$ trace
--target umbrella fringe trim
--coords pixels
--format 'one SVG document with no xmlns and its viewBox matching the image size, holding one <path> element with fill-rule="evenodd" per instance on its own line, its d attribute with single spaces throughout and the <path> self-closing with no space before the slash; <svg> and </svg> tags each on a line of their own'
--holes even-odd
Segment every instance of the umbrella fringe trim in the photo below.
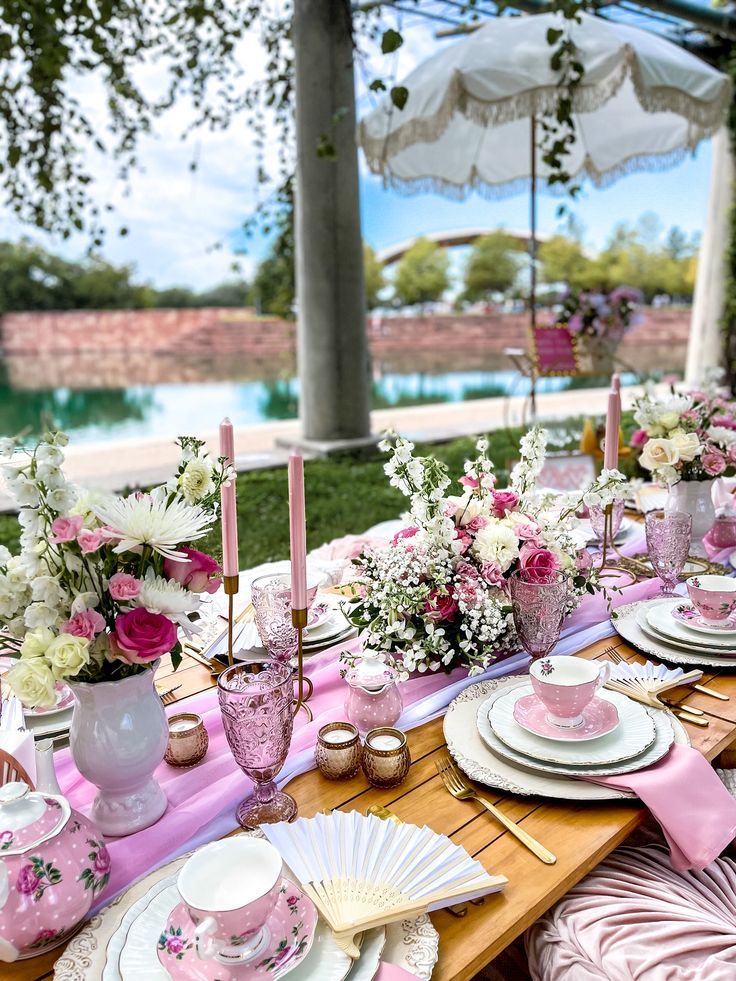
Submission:
<svg viewBox="0 0 736 981">
<path fill-rule="evenodd" d="M 475 170 L 469 180 L 459 184 L 444 178 L 433 177 L 401 178 L 389 171 L 383 173 L 383 186 L 406 196 L 427 193 L 435 193 L 462 202 L 473 192 L 488 200 L 502 200 L 531 190 L 531 181 L 529 177 L 522 177 L 501 183 L 490 182 L 483 178 Z M 583 176 L 589 178 L 596 188 L 605 189 L 621 178 L 639 172 L 663 172 L 677 166 L 694 153 L 696 145 L 680 148 L 657 155 L 634 155 L 606 172 L 600 173 L 588 157 L 572 177 Z M 538 189 L 554 197 L 562 197 L 568 192 L 564 186 L 548 186 L 541 176 Z"/>
<path fill-rule="evenodd" d="M 358 128 L 358 142 L 362 146 L 371 172 L 384 175 L 387 159 L 419 143 L 432 143 L 440 139 L 457 112 L 480 126 L 495 127 L 535 115 L 555 114 L 559 97 L 558 86 L 547 86 L 521 93 L 501 101 L 491 102 L 480 100 L 465 89 L 461 72 L 455 71 L 439 109 L 432 116 L 409 120 L 393 132 L 380 137 L 369 136 L 363 119 Z M 732 85 L 723 86 L 719 98 L 711 102 L 703 102 L 674 87 L 648 87 L 644 82 L 635 49 L 628 45 L 622 48 L 622 59 L 608 77 L 593 86 L 582 85 L 576 89 L 574 100 L 575 113 L 594 113 L 616 95 L 627 78 L 631 79 L 638 101 L 643 110 L 650 113 L 673 112 L 687 120 L 698 132 L 690 135 L 688 146 L 692 148 L 702 139 L 710 136 L 725 123 L 725 115 L 732 98 Z M 396 110 L 391 104 L 386 115 L 389 125 Z"/>
</svg>

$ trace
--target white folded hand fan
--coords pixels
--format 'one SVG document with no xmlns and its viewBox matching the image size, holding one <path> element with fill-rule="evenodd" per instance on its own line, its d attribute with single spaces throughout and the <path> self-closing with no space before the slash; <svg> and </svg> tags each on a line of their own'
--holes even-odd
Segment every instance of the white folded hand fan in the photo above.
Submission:
<svg viewBox="0 0 736 981">
<path fill-rule="evenodd" d="M 693 670 L 686 672 L 681 668 L 670 669 L 662 665 L 654 665 L 648 661 L 643 664 L 635 662 L 624 662 L 612 664 L 609 679 L 605 687 L 646 701 L 674 688 L 696 682 L 702 678 L 703 672 L 699 670 Z"/>
<path fill-rule="evenodd" d="M 313 818 L 262 826 L 262 831 L 280 853 L 335 934 L 336 941 L 353 958 L 360 956 L 353 936 L 367 929 L 501 890 L 508 880 L 503 876 L 492 876 L 461 847 L 426 827 L 383 821 L 372 815 L 336 811 L 329 815 L 320 814 Z"/>
</svg>

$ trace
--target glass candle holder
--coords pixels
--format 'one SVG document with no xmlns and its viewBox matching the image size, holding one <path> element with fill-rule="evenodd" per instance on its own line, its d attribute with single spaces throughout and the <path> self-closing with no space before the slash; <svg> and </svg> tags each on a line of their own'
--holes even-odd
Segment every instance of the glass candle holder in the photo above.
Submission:
<svg viewBox="0 0 736 981">
<path fill-rule="evenodd" d="M 367 734 L 363 750 L 362 764 L 365 775 L 371 785 L 381 788 L 390 788 L 399 785 L 407 777 L 411 761 L 406 735 L 399 730 L 391 727 L 380 727 L 372 730 Z"/>
<path fill-rule="evenodd" d="M 315 760 L 321 773 L 328 779 L 346 779 L 354 776 L 359 771 L 362 755 L 362 749 L 357 728 L 350 723 L 337 721 L 323 726 L 319 731 L 315 748 Z"/>
<path fill-rule="evenodd" d="M 193 713 L 181 713 L 168 718 L 169 734 L 169 740 L 164 758 L 166 762 L 175 767 L 185 767 L 192 766 L 201 761 L 207 752 L 209 741 L 208 734 L 201 717 Z"/>
</svg>

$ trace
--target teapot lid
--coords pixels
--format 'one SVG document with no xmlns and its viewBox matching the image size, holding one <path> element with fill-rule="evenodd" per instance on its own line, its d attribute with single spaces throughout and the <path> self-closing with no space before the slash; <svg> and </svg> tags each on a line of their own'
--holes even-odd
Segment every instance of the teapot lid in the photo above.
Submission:
<svg viewBox="0 0 736 981">
<path fill-rule="evenodd" d="M 398 671 L 384 660 L 384 655 L 380 652 L 365 647 L 353 666 L 346 672 L 345 679 L 350 686 L 376 692 L 396 682 L 398 677 Z"/>
<path fill-rule="evenodd" d="M 71 812 L 68 802 L 63 798 L 31 791 L 28 785 L 22 781 L 6 783 L 0 789 L 0 858 L 10 855 L 21 854 L 30 847 L 34 847 L 58 834 L 69 819 Z"/>
</svg>

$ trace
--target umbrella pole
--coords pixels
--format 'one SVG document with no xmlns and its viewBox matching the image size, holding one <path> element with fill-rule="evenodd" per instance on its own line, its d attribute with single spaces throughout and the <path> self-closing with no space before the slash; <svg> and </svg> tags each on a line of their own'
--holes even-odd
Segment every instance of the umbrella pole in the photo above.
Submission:
<svg viewBox="0 0 736 981">
<path fill-rule="evenodd" d="M 530 149 L 531 159 L 530 174 L 531 178 L 530 191 L 530 229 L 529 246 L 530 268 L 530 315 L 532 334 L 533 336 L 536 326 L 536 265 L 537 243 L 536 239 L 537 211 L 536 191 L 537 187 L 536 158 L 536 115 L 532 114 L 530 118 Z M 536 364 L 532 370 L 530 399 L 532 422 L 536 421 Z"/>
</svg>

